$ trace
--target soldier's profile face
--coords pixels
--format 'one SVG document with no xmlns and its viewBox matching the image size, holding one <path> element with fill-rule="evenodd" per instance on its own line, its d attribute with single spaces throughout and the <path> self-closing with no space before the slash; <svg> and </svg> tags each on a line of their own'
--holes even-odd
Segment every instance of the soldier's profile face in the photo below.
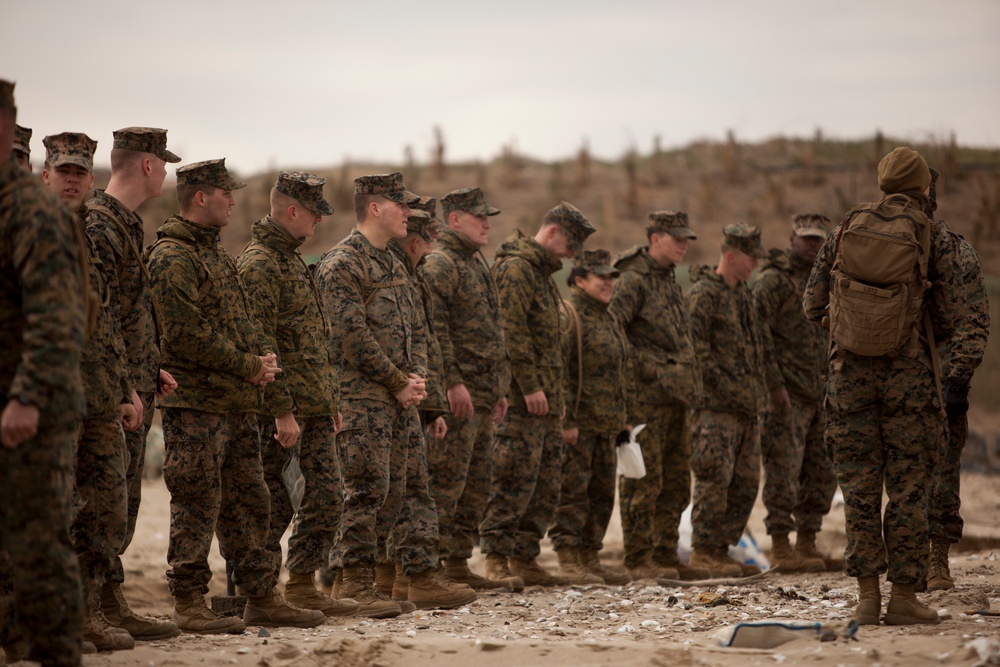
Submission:
<svg viewBox="0 0 1000 667">
<path fill-rule="evenodd" d="M 310 238 L 314 236 L 316 227 L 322 220 L 322 216 L 309 210 L 300 203 L 296 202 L 294 206 L 294 213 L 287 225 L 287 230 L 294 238 Z"/>
<path fill-rule="evenodd" d="M 815 236 L 800 236 L 793 234 L 791 241 L 791 249 L 794 255 L 808 263 L 813 263 L 818 253 L 824 242 L 823 238 Z"/>
<path fill-rule="evenodd" d="M 492 226 L 488 216 L 479 216 L 463 211 L 455 212 L 456 217 L 451 226 L 454 231 L 470 242 L 484 247 L 488 242 L 488 232 Z"/>
<path fill-rule="evenodd" d="M 679 264 L 684 260 L 689 246 L 690 240 L 687 238 L 678 238 L 668 233 L 653 235 L 657 239 L 654 243 L 655 247 L 655 258 L 664 263 Z"/>
<path fill-rule="evenodd" d="M 70 209 L 75 211 L 83 202 L 87 194 L 93 186 L 94 178 L 92 172 L 78 165 L 67 164 L 43 170 L 43 181 L 59 199 L 65 203 Z"/>
<path fill-rule="evenodd" d="M 151 197 L 159 197 L 162 191 L 162 187 L 166 174 L 166 162 L 162 159 L 154 155 L 148 156 L 150 172 L 149 177 L 149 193 Z"/>
<path fill-rule="evenodd" d="M 405 238 L 408 232 L 406 225 L 410 212 L 409 206 L 387 199 L 383 199 L 380 204 L 379 209 L 379 221 L 390 237 L 399 239 Z"/>
<path fill-rule="evenodd" d="M 741 281 L 747 282 L 759 263 L 757 258 L 741 251 L 733 250 L 729 254 L 732 258 L 732 262 L 736 278 Z"/>
<path fill-rule="evenodd" d="M 214 188 L 211 195 L 206 195 L 205 212 L 205 217 L 204 224 L 219 227 L 223 227 L 229 224 L 231 217 L 231 212 L 235 202 L 231 191 L 218 188 Z"/>
<path fill-rule="evenodd" d="M 610 303 L 613 291 L 614 279 L 609 276 L 602 276 L 592 272 L 589 272 L 586 277 L 577 277 L 575 281 L 578 288 L 597 301 L 604 304 Z"/>
</svg>

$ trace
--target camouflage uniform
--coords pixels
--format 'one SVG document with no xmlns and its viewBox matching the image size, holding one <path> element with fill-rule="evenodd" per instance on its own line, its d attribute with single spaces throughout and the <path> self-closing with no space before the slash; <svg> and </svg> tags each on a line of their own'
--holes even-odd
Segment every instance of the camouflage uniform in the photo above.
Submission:
<svg viewBox="0 0 1000 667">
<path fill-rule="evenodd" d="M 96 190 L 92 199 L 87 202 L 87 234 L 104 269 L 104 276 L 111 293 L 108 305 L 124 342 L 131 383 L 143 406 L 143 422 L 138 429 L 124 433 L 127 458 L 126 480 L 128 493 L 126 534 L 108 579 L 119 585 L 125 580 L 120 555 L 126 551 L 134 535 L 141 497 L 142 473 L 145 456 L 145 438 L 154 417 L 154 397 L 158 387 L 159 353 L 147 269 L 140 254 L 144 243 L 144 224 L 140 216 L 103 190 Z M 131 127 L 114 132 L 114 148 L 151 153 L 171 164 L 181 159 L 166 149 L 166 129 Z"/>
<path fill-rule="evenodd" d="M 768 391 L 787 390 L 791 403 L 791 409 L 775 410 L 773 405 L 765 412 L 761 436 L 761 449 L 764 471 L 763 500 L 768 513 L 764 521 L 768 534 L 786 535 L 793 531 L 820 532 L 823 516 L 828 513 L 837 487 L 836 478 L 824 440 L 823 383 L 828 347 L 828 333 L 807 320 L 801 308 L 801 300 L 812 265 L 787 250 L 774 249 L 751 287 L 762 326 L 766 355 L 766 383 Z M 825 238 L 825 228 L 820 228 L 814 218 L 796 216 L 794 232 L 801 235 L 812 234 Z"/>
<path fill-rule="evenodd" d="M 609 312 L 608 305 L 596 300 L 578 288 L 572 287 L 567 302 L 570 322 L 562 328 L 562 344 L 566 413 L 562 429 L 579 429 L 577 442 L 565 445 L 560 494 L 553 521 L 548 533 L 556 551 L 568 548 L 591 552 L 600 552 L 614 505 L 616 470 L 616 437 L 626 425 L 630 398 L 634 395 L 631 379 L 628 344 L 623 329 Z M 586 251 L 577 265 L 599 275 L 618 276 L 618 271 L 610 267 L 611 259 L 608 251 Z M 577 335 L 579 330 L 582 344 L 578 350 Z"/>
<path fill-rule="evenodd" d="M 434 335 L 441 349 L 443 390 L 464 383 L 471 396 L 475 414 L 459 419 L 450 413 L 446 415 L 447 433 L 444 439 L 429 441 L 429 467 L 431 492 L 437 505 L 440 527 L 442 558 L 470 558 L 478 529 L 490 490 L 492 465 L 490 455 L 494 437 L 493 409 L 506 393 L 510 383 L 510 368 L 506 350 L 499 298 L 495 283 L 478 245 L 468 241 L 450 229 L 442 229 L 435 249 L 417 269 L 430 294 Z M 446 215 L 453 210 L 468 210 L 490 216 L 500 211 L 484 203 L 480 189 L 451 192 L 442 202 Z"/>
<path fill-rule="evenodd" d="M 757 495 L 760 471 L 760 416 L 765 404 L 765 365 L 762 332 L 749 289 L 744 281 L 730 288 L 713 266 L 691 266 L 692 287 L 689 296 L 691 335 L 701 369 L 704 388 L 702 399 L 693 419 L 691 468 L 695 476 L 692 516 L 692 547 L 697 550 L 722 550 L 740 540 Z M 746 254 L 759 257 L 766 255 L 759 241 L 759 230 L 742 225 L 730 225 L 723 230 L 727 245 Z"/>
<path fill-rule="evenodd" d="M 261 407 L 261 389 L 247 381 L 260 373 L 262 366 L 258 355 L 267 351 L 259 341 L 260 332 L 233 258 L 219 244 L 219 228 L 201 225 L 173 215 L 157 231 L 157 241 L 147 250 L 153 308 L 158 326 L 162 366 L 177 380 L 178 388 L 157 402 L 162 411 L 165 450 L 164 479 L 171 494 L 171 516 L 168 553 L 170 593 L 175 597 L 206 593 L 212 574 L 207 559 L 214 531 L 218 537 L 222 556 L 232 565 L 234 583 L 252 596 L 265 595 L 273 586 L 274 559 L 264 547 L 267 533 L 269 498 L 262 471 L 256 413 Z M 189 165 L 178 170 L 178 185 L 206 183 L 229 191 L 244 185 L 230 178 L 221 159 Z"/>
<path fill-rule="evenodd" d="M 926 579 L 928 548 L 927 500 L 937 448 L 945 437 L 945 426 L 928 347 L 921 334 L 919 343 L 890 356 L 859 356 L 833 344 L 828 363 L 826 439 L 844 496 L 848 544 L 845 556 L 845 570 L 848 575 L 864 580 L 888 571 L 888 579 L 895 584 L 912 585 Z M 961 283 L 956 242 L 939 224 L 932 222 L 926 298 L 936 338 L 948 340 L 964 315 L 965 288 Z M 834 262 L 839 234 L 829 236 L 815 262 L 802 300 L 808 320 L 825 324 L 831 289 L 830 273 Z M 966 350 L 951 358 L 951 375 L 970 378 L 974 366 Z M 910 207 L 919 212 L 927 206 L 924 183 L 913 192 L 902 191 Z M 882 521 L 883 487 L 889 498 Z M 882 183 L 884 159 L 880 166 L 880 188 Z"/>
<path fill-rule="evenodd" d="M 83 240 L 67 210 L 12 157 L 0 165 L 0 385 L 4 410 L 8 401 L 19 401 L 40 409 L 37 434 L 14 448 L 0 447 L 0 569 L 0 592 L 10 592 L 20 628 L 31 647 L 31 659 L 47 665 L 79 665 L 83 616 L 79 569 L 69 535 L 73 477 L 73 449 L 78 426 L 85 407 L 79 364 L 85 326 L 83 299 Z M 0 114 L 13 108 L 13 85 L 0 80 Z M 12 615 L 10 609 L 0 609 L 0 619 L 6 627 Z"/>
<path fill-rule="evenodd" d="M 288 545 L 288 571 L 310 575 L 324 564 L 325 549 L 333 541 L 340 520 L 343 501 L 343 484 L 336 449 L 333 419 L 338 412 L 339 382 L 327 345 L 330 328 L 313 277 L 298 251 L 303 240 L 292 237 L 279 222 L 268 216 L 253 223 L 251 240 L 236 262 L 263 329 L 263 347 L 276 351 L 282 372 L 265 388 L 264 403 L 266 410 L 261 431 L 261 455 L 265 478 L 270 494 L 270 519 L 267 546 L 276 564 L 273 582 L 277 582 L 282 555 L 280 541 L 295 513 L 281 474 L 292 456 L 297 454 L 306 486 Z M 280 172 L 276 186 L 278 191 L 302 203 L 307 209 L 321 216 L 334 212 L 322 196 L 323 178 L 292 172 Z M 300 426 L 299 442 L 287 450 L 274 438 L 277 432 L 273 417 L 293 413 Z"/>
<path fill-rule="evenodd" d="M 374 247 L 357 229 L 322 257 L 315 270 L 316 279 L 326 312 L 333 325 L 330 340 L 331 353 L 338 366 L 341 381 L 343 425 L 338 444 L 345 489 L 343 516 L 331 554 L 333 567 L 375 566 L 380 544 L 386 539 L 402 506 L 405 491 L 407 447 L 413 440 L 422 438 L 420 422 L 416 407 L 403 408 L 393 395 L 406 387 L 408 372 L 426 378 L 426 347 L 422 319 L 405 269 L 390 251 Z M 402 190 L 404 197 L 412 200 L 416 197 Z"/>
<path fill-rule="evenodd" d="M 15 158 L 19 161 L 27 164 L 30 160 L 30 142 L 32 134 L 32 129 L 24 127 L 19 125 L 15 125 L 15 133 L 14 142 L 12 147 Z"/>
<path fill-rule="evenodd" d="M 672 566 L 677 564 L 678 529 L 681 515 L 690 502 L 690 409 L 700 397 L 701 380 L 690 331 L 690 322 L 681 288 L 676 281 L 674 265 L 663 266 L 648 255 L 648 247 L 635 247 L 621 255 L 614 265 L 623 272 L 616 285 L 609 311 L 625 328 L 630 345 L 637 393 L 629 424 L 648 424 L 640 437 L 647 474 L 641 479 L 620 478 L 619 487 L 626 567 L 636 567 L 651 558 L 661 565 Z M 682 238 L 694 238 L 685 212 L 662 211 L 650 214 L 650 229 Z"/>
<path fill-rule="evenodd" d="M 953 341 L 939 350 L 943 377 L 955 376 L 965 380 L 972 380 L 956 373 L 973 372 L 982 360 L 990 330 L 990 305 L 980 260 L 974 249 L 959 235 L 952 233 L 957 245 L 961 284 L 965 286 L 966 317 L 960 326 Z M 968 436 L 968 417 L 964 414 L 948 419 L 948 439 L 943 441 L 934 470 L 933 486 L 930 497 L 929 534 L 932 541 L 959 542 L 964 524 L 960 514 L 960 469 L 961 455 Z M 952 371 L 950 361 L 953 354 L 963 359 L 965 363 Z"/>
<path fill-rule="evenodd" d="M 500 297 L 501 312 L 512 370 L 508 413 L 498 429 L 492 455 L 492 487 L 480 529 L 483 554 L 495 553 L 531 562 L 540 552 L 540 542 L 550 524 L 559 495 L 562 460 L 561 415 L 564 403 L 559 318 L 559 293 L 551 275 L 561 268 L 561 263 L 536 241 L 516 230 L 498 248 L 493 273 Z M 594 229 L 578 210 L 565 202 L 555 209 L 576 250 L 581 249 L 583 241 Z M 539 416 L 528 413 L 524 396 L 543 390 L 548 401 L 548 414 Z"/>
</svg>

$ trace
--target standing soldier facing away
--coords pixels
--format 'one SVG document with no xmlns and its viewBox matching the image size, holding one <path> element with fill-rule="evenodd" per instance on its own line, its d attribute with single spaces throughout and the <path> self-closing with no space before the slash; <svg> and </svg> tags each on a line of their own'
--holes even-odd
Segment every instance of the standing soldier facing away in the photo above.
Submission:
<svg viewBox="0 0 1000 667">
<path fill-rule="evenodd" d="M 177 195 L 180 212 L 157 229 L 157 240 L 148 250 L 153 307 L 159 331 L 162 364 L 177 379 L 178 389 L 160 400 L 165 444 L 164 479 L 172 498 L 167 573 L 170 592 L 175 598 L 174 620 L 181 629 L 202 633 L 240 633 L 249 625 L 314 627 L 325 620 L 323 611 L 299 609 L 286 604 L 273 585 L 274 559 L 266 548 L 269 499 L 262 471 L 257 413 L 261 406 L 261 389 L 280 372 L 272 349 L 258 341 L 261 335 L 234 260 L 219 243 L 220 230 L 229 223 L 234 202 L 232 191 L 246 186 L 228 173 L 223 158 L 190 164 L 177 170 Z M 232 564 L 234 582 L 248 598 L 243 620 L 216 615 L 203 600 L 212 574 L 207 558 L 214 533 L 218 537 L 221 555 Z"/>
<path fill-rule="evenodd" d="M 511 359 L 513 378 L 509 394 L 510 408 L 498 431 L 493 450 L 493 484 L 480 530 L 483 551 L 487 556 L 487 577 L 499 580 L 520 577 L 525 585 L 565 585 L 569 580 L 549 574 L 537 562 L 541 541 L 553 517 L 560 490 L 563 445 L 561 423 L 564 405 L 559 312 L 560 295 L 551 275 L 561 268 L 561 259 L 569 259 L 582 250 L 584 241 L 595 229 L 577 208 L 564 201 L 546 213 L 534 237 L 527 237 L 518 229 L 498 248 L 493 273 L 500 296 L 505 338 Z"/>
<path fill-rule="evenodd" d="M 108 307 L 119 327 L 125 350 L 135 406 L 140 422 L 139 428 L 124 432 L 127 457 L 126 482 L 128 491 L 126 535 L 112 569 L 101 591 L 102 610 L 111 624 L 126 630 L 137 640 L 159 640 L 177 635 L 180 631 L 173 622 L 136 614 L 129 606 L 121 590 L 125 575 L 120 556 L 126 551 L 134 535 L 141 497 L 146 435 L 153 419 L 155 394 L 168 395 L 176 386 L 173 376 L 159 367 L 159 345 L 153 315 L 148 271 L 140 254 L 144 244 L 143 220 L 135 212 L 144 202 L 160 196 L 166 173 L 166 163 L 178 163 L 181 159 L 167 149 L 167 130 L 147 127 L 129 127 L 114 131 L 111 155 L 111 177 L 106 190 L 97 190 L 87 204 L 87 235 L 92 242 L 110 292 Z"/>
<path fill-rule="evenodd" d="M 0 564 L 0 582 L 5 590 L 10 586 L 19 626 L 28 645 L 27 659 L 56 667 L 79 666 L 83 617 L 79 568 L 69 535 L 73 496 L 73 454 L 78 426 L 86 408 L 79 366 L 86 326 L 86 281 L 83 238 L 66 208 L 11 156 L 16 117 L 13 83 L 0 79 L 0 341 Z M 0 608 L 0 621 L 7 623 L 10 617 Z"/>
<path fill-rule="evenodd" d="M 823 215 L 812 213 L 793 216 L 790 249 L 773 249 L 751 288 L 761 323 L 767 357 L 766 382 L 770 400 L 762 424 L 761 445 L 764 473 L 763 501 L 767 510 L 765 526 L 772 540 L 772 565 L 784 572 L 823 572 L 828 565 L 816 549 L 816 534 L 820 531 L 823 516 L 828 513 L 837 487 L 836 478 L 824 438 L 823 386 L 828 347 L 828 332 L 805 318 L 800 302 L 814 261 L 829 231 L 831 221 Z M 788 534 L 794 530 L 797 534 L 795 549 L 791 547 Z"/>
<path fill-rule="evenodd" d="M 444 438 L 432 438 L 428 443 L 430 487 L 439 512 L 441 552 L 445 574 L 454 581 L 465 583 L 477 590 L 501 589 L 518 591 L 524 583 L 515 577 L 497 582 L 470 571 L 467 562 L 472 555 L 476 533 L 491 489 L 491 454 L 496 424 L 503 420 L 507 410 L 506 394 L 510 381 L 510 365 L 506 350 L 499 297 L 495 282 L 481 250 L 487 243 L 492 218 L 501 211 L 487 203 L 481 188 L 464 188 L 450 192 L 440 201 L 447 226 L 441 230 L 437 246 L 418 269 L 418 274 L 426 283 L 431 299 L 434 332 L 442 354 L 442 383 L 447 391 L 449 413 L 446 417 L 447 431 Z"/>
<path fill-rule="evenodd" d="M 700 371 L 691 337 L 690 318 L 675 273 L 677 265 L 684 260 L 691 240 L 696 240 L 686 212 L 665 210 L 650 213 L 646 230 L 648 246 L 637 246 L 623 253 L 614 265 L 623 273 L 616 285 L 609 310 L 625 330 L 630 344 L 637 396 L 630 406 L 629 423 L 647 425 L 640 438 L 647 475 L 641 479 L 621 478 L 619 485 L 626 570 L 635 579 L 658 577 L 696 579 L 709 577 L 709 571 L 683 564 L 678 555 L 679 523 L 691 496 L 690 447 L 690 411 L 701 395 Z"/>
<path fill-rule="evenodd" d="M 324 314 L 315 282 L 298 249 L 305 240 L 313 236 L 317 225 L 334 210 L 323 196 L 324 179 L 308 173 L 281 171 L 270 193 L 270 214 L 252 224 L 251 240 L 236 262 L 262 329 L 262 347 L 275 351 L 283 372 L 264 388 L 265 419 L 261 429 L 261 460 L 270 497 L 270 520 L 266 546 L 275 562 L 271 586 L 277 586 L 282 556 L 280 540 L 295 514 L 294 528 L 288 542 L 286 601 L 301 608 L 319 610 L 329 617 L 349 614 L 359 609 L 355 602 L 331 598 L 315 589 L 313 575 L 322 566 L 327 547 L 333 541 L 342 514 L 343 486 L 335 438 L 342 420 L 338 412 L 339 380 L 327 347 L 330 326 Z M 293 454 L 297 455 L 305 483 L 304 494 L 296 513 L 281 474 Z"/>
</svg>

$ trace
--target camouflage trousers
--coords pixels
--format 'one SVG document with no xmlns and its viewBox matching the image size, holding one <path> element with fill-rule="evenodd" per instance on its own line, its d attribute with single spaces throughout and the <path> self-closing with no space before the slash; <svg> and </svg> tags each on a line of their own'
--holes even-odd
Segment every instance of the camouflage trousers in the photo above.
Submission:
<svg viewBox="0 0 1000 667">
<path fill-rule="evenodd" d="M 541 416 L 529 415 L 525 407 L 517 406 L 510 408 L 503 422 L 498 429 L 492 452 L 492 476 L 491 491 L 480 527 L 483 554 L 496 553 L 522 559 L 534 559 L 540 552 L 540 543 L 551 521 L 560 493 L 563 441 L 559 414 Z"/>
<path fill-rule="evenodd" d="M 43 415 L 37 435 L 13 449 L 0 446 L 0 618 L 4 626 L 0 639 L 6 642 L 18 638 L 10 633 L 19 631 L 31 646 L 31 660 L 47 665 L 79 665 L 82 637 L 83 609 L 79 567 L 69 533 L 73 493 L 73 453 L 78 424 L 53 423 Z"/>
<path fill-rule="evenodd" d="M 417 436 L 406 439 L 406 485 L 403 505 L 391 530 L 387 544 L 387 556 L 389 561 L 402 563 L 404 572 L 408 576 L 436 567 L 438 563 L 439 529 L 437 508 L 428 486 L 428 464 L 425 434 L 422 430 Z"/>
<path fill-rule="evenodd" d="M 694 474 L 692 518 L 692 547 L 702 549 L 716 548 L 737 544 L 742 536 L 758 493 L 760 474 L 760 430 L 758 417 L 702 409 L 695 412 L 692 424 L 692 446 L 691 469 Z"/>
<path fill-rule="evenodd" d="M 491 408 L 475 406 L 474 416 L 458 419 L 450 414 L 446 415 L 447 431 L 445 439 L 428 439 L 430 487 L 437 508 L 440 527 L 440 553 L 442 558 L 471 558 L 491 486 L 492 464 L 491 452 L 493 445 L 495 428 Z"/>
<path fill-rule="evenodd" d="M 124 582 L 124 573 L 120 556 L 125 553 L 133 538 L 141 499 L 142 483 L 145 455 L 145 441 L 154 417 L 154 393 L 138 393 L 143 406 L 143 423 L 137 430 L 125 433 L 125 447 L 127 455 L 126 483 L 127 487 L 127 521 L 125 538 L 108 577 L 108 581 L 120 584 Z"/>
<path fill-rule="evenodd" d="M 613 512 L 617 461 L 616 456 L 615 434 L 602 434 L 581 430 L 578 434 L 576 444 L 564 443 L 564 457 L 561 474 L 561 488 L 553 522 L 547 532 L 555 549 L 574 548 L 586 551 L 600 551 L 603 545 L 603 539 Z"/>
<path fill-rule="evenodd" d="M 639 405 L 637 414 L 629 418 L 635 425 L 645 423 L 646 427 L 638 437 L 647 473 L 642 479 L 619 478 L 620 506 L 626 566 L 634 567 L 649 559 L 666 564 L 677 563 L 680 517 L 690 502 L 691 488 L 690 455 L 690 410 L 682 404 L 677 403 L 669 405 Z"/>
<path fill-rule="evenodd" d="M 845 573 L 853 577 L 866 577 L 888 572 L 889 581 L 902 584 L 914 584 L 926 578 L 928 557 L 928 528 L 927 509 L 928 493 L 933 481 L 932 465 L 945 434 L 945 420 L 938 408 L 933 374 L 928 358 L 888 357 L 862 357 L 837 350 L 830 361 L 827 401 L 827 441 L 844 497 L 848 544 L 845 554 Z M 882 515 L 883 487 L 889 498 Z"/>
<path fill-rule="evenodd" d="M 163 475 L 170 496 L 170 526 L 167 558 L 170 568 L 167 573 L 170 594 L 174 596 L 192 592 L 206 593 L 212 573 L 207 560 L 214 533 L 218 537 L 221 554 L 232 568 L 234 583 L 248 595 L 263 595 L 271 589 L 275 566 L 272 556 L 265 548 L 269 516 L 269 497 L 262 471 L 257 417 L 251 413 L 218 414 L 189 409 L 165 408 L 162 412 L 165 452 Z"/>
<path fill-rule="evenodd" d="M 387 554 L 388 536 L 403 506 L 406 489 L 406 476 L 408 443 L 413 438 L 421 438 L 421 426 L 416 408 L 403 408 L 397 403 L 361 400 L 343 400 L 341 406 L 343 429 L 337 440 L 344 483 L 344 501 L 342 517 L 335 541 L 330 553 L 331 567 L 373 566 Z"/>
<path fill-rule="evenodd" d="M 77 442 L 75 482 L 79 506 L 71 525 L 71 536 L 78 559 L 85 598 L 91 592 L 100 593 L 101 588 L 116 562 L 126 535 L 127 521 L 127 498 L 126 475 L 127 457 L 124 434 L 118 411 L 100 416 L 88 416 L 82 423 Z"/>
<path fill-rule="evenodd" d="M 825 418 L 821 401 L 807 403 L 791 398 L 791 410 L 765 412 L 761 436 L 761 452 L 764 472 L 763 501 L 767 511 L 765 524 L 768 535 L 787 534 L 793 531 L 820 531 L 823 517 L 829 512 L 837 487 L 836 475 L 828 453 L 824 436 Z"/>
<path fill-rule="evenodd" d="M 325 562 L 328 547 L 335 537 L 342 513 L 343 499 L 343 483 L 337 451 L 333 416 L 305 416 L 299 419 L 300 433 L 298 444 L 286 450 L 275 438 L 276 428 L 274 419 L 268 416 L 261 417 L 261 457 L 264 476 L 270 495 L 270 517 L 268 535 L 265 545 L 276 566 L 273 572 L 272 585 L 277 585 L 282 558 L 281 539 L 289 525 L 294 525 L 288 541 L 287 567 L 290 572 L 311 573 L 319 569 Z M 295 511 L 283 475 L 284 470 L 296 453 L 304 482 L 304 489 L 299 509 Z"/>
<path fill-rule="evenodd" d="M 948 419 L 948 436 L 942 442 L 933 471 L 934 478 L 929 507 L 929 535 L 932 540 L 942 540 L 952 543 L 958 542 L 962 536 L 964 522 L 960 514 L 961 501 L 960 494 L 960 476 L 961 458 L 968 436 L 968 419 L 966 414 L 954 419 Z"/>
</svg>

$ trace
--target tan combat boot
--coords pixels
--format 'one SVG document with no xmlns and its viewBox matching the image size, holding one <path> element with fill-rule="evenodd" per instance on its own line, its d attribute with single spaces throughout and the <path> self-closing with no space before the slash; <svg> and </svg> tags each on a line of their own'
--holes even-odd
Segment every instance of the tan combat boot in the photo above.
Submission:
<svg viewBox="0 0 1000 667">
<path fill-rule="evenodd" d="M 935 624 L 940 622 L 937 612 L 924 605 L 916 598 L 913 584 L 903 584 L 893 583 L 890 600 L 886 608 L 884 619 L 887 625 Z"/>
<path fill-rule="evenodd" d="M 475 601 L 478 597 L 474 590 L 464 585 L 448 581 L 434 567 L 413 575 L 410 579 L 407 600 L 415 605 L 419 609 L 449 609 L 459 607 Z"/>
<path fill-rule="evenodd" d="M 265 627 L 290 627 L 309 628 L 318 626 L 325 621 L 326 617 L 324 611 L 313 609 L 301 609 L 286 602 L 281 594 L 276 589 L 272 589 L 263 595 L 248 595 L 243 617 L 244 624 Z"/>
<path fill-rule="evenodd" d="M 352 600 L 334 599 L 318 590 L 314 584 L 313 573 L 296 573 L 290 571 L 288 581 L 285 587 L 285 601 L 301 609 L 319 610 L 327 617 L 350 615 L 358 611 L 359 605 Z"/>
<path fill-rule="evenodd" d="M 378 592 L 374 584 L 374 568 L 370 566 L 356 565 L 343 568 L 342 572 L 343 582 L 340 589 L 342 598 L 352 599 L 360 605 L 356 615 L 372 618 L 392 618 L 400 615 L 402 611 L 399 604 Z"/>
<path fill-rule="evenodd" d="M 180 635 L 180 630 L 175 623 L 136 614 L 129 606 L 118 583 L 107 582 L 102 586 L 100 602 L 102 610 L 109 623 L 128 632 L 135 640 L 148 641 L 165 639 Z"/>
<path fill-rule="evenodd" d="M 818 558 L 823 561 L 828 572 L 841 572 L 844 568 L 843 558 L 828 557 L 819 552 L 816 546 L 816 532 L 809 530 L 799 530 L 796 537 L 795 552 L 803 557 L 812 558 Z"/>
<path fill-rule="evenodd" d="M 664 568 L 653 562 L 651 558 L 648 558 L 639 563 L 631 566 L 626 565 L 626 571 L 629 577 L 634 581 L 649 579 L 678 579 L 679 573 L 676 569 L 670 568 Z"/>
<path fill-rule="evenodd" d="M 740 568 L 742 577 L 757 575 L 762 573 L 762 569 L 756 565 L 738 562 L 730 556 L 728 546 L 723 545 L 715 548 L 715 555 L 721 562 L 735 565 Z"/>
<path fill-rule="evenodd" d="M 624 573 L 615 571 L 605 567 L 600 560 L 598 551 L 594 550 L 580 550 L 580 557 L 582 565 L 590 572 L 602 578 L 606 584 L 615 586 L 627 584 L 631 581 L 631 577 Z"/>
<path fill-rule="evenodd" d="M 491 590 L 514 592 L 513 582 L 506 580 L 495 580 L 483 577 L 475 573 L 468 567 L 467 560 L 463 558 L 449 558 L 442 561 L 443 572 L 447 578 L 456 583 L 462 583 L 477 591 Z"/>
<path fill-rule="evenodd" d="M 579 550 L 575 547 L 564 547 L 556 551 L 559 563 L 559 568 L 560 574 L 569 579 L 570 583 L 579 585 L 596 584 L 605 584 L 605 580 L 585 567 L 582 561 Z"/>
<path fill-rule="evenodd" d="M 392 597 L 393 587 L 396 575 L 396 566 L 393 562 L 376 563 L 375 570 L 375 587 L 381 594 L 387 597 Z"/>
<path fill-rule="evenodd" d="M 930 551 L 930 560 L 926 586 L 927 591 L 949 590 L 955 587 L 954 580 L 950 573 L 949 560 L 950 543 L 943 540 L 932 540 Z"/>
<path fill-rule="evenodd" d="M 711 578 L 728 578 L 741 577 L 743 571 L 741 567 L 737 564 L 728 560 L 722 560 L 718 556 L 715 549 L 695 547 L 692 552 L 689 562 L 690 567 L 709 571 Z"/>
<path fill-rule="evenodd" d="M 83 633 L 83 638 L 91 642 L 101 651 L 116 651 L 134 649 L 135 641 L 127 631 L 111 625 L 103 614 L 100 604 L 100 596 L 95 590 L 87 594 Z"/>
<path fill-rule="evenodd" d="M 859 625 L 880 625 L 881 599 L 878 575 L 857 578 L 859 589 L 859 602 L 854 617 Z"/>
<path fill-rule="evenodd" d="M 390 598 L 398 604 L 399 604 L 402 614 L 411 613 L 417 609 L 416 605 L 408 600 L 408 594 L 410 581 L 410 577 L 405 575 L 402 562 L 396 562 L 394 565 L 394 578 Z"/>
<path fill-rule="evenodd" d="M 787 534 L 772 534 L 772 548 L 771 555 L 772 567 L 783 573 L 799 573 L 810 572 L 814 573 L 827 571 L 825 563 L 821 558 L 810 558 L 804 557 L 791 547 Z"/>
<path fill-rule="evenodd" d="M 526 586 L 536 585 L 545 587 L 564 586 L 572 584 L 569 578 L 557 575 L 553 575 L 540 566 L 535 558 L 529 559 L 522 559 L 509 556 L 508 561 L 510 571 L 513 575 L 521 578 Z"/>
<path fill-rule="evenodd" d="M 190 592 L 175 596 L 175 607 L 173 613 L 173 620 L 180 629 L 189 632 L 203 634 L 240 634 L 246 629 L 243 621 L 235 617 L 224 617 L 217 614 L 208 607 L 201 592 Z"/>
<path fill-rule="evenodd" d="M 508 558 L 504 555 L 496 553 L 491 553 L 486 555 L 486 577 L 492 580 L 504 582 L 512 587 L 513 592 L 519 592 L 523 590 L 525 583 L 523 579 L 512 574 L 509 567 Z"/>
<path fill-rule="evenodd" d="M 328 567 L 324 566 L 318 571 L 317 580 L 317 590 L 331 597 L 336 598 L 334 594 L 334 585 L 336 581 L 336 572 Z"/>
</svg>

